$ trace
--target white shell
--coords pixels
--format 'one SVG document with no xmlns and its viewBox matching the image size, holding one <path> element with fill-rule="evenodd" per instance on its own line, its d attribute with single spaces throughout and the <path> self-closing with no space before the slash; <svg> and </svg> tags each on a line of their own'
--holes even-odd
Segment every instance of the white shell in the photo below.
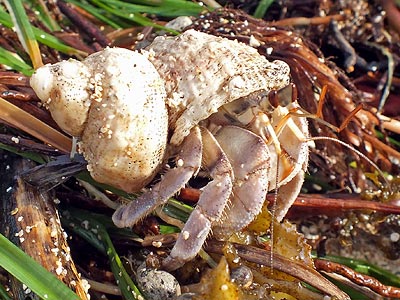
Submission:
<svg viewBox="0 0 400 300">
<path fill-rule="evenodd" d="M 50 111 L 53 118 L 60 128 L 73 136 L 80 136 L 83 131 L 90 105 L 89 93 L 89 87 L 90 71 L 82 62 L 72 59 L 64 61 L 51 65 L 49 64 L 37 69 L 30 79 L 30 83 L 37 95 L 47 107 Z"/>
<path fill-rule="evenodd" d="M 165 102 L 165 93 L 164 84 L 154 67 L 144 56 L 139 53 L 119 48 L 109 48 L 89 56 L 81 63 L 71 60 L 38 69 L 31 79 L 31 85 L 44 103 L 51 99 L 49 108 L 53 116 L 57 115 L 56 123 L 64 124 L 63 130 L 70 133 L 82 135 L 80 149 L 88 162 L 88 169 L 95 180 L 109 184 L 129 192 L 138 191 L 152 180 L 159 169 L 164 156 L 166 144 L 168 125 L 168 117 Z M 63 115 L 85 115 L 80 119 L 85 119 L 84 129 L 75 130 L 76 124 L 63 119 Z M 56 70 L 64 70 L 66 64 L 78 64 L 74 77 L 67 80 L 65 74 L 60 75 Z M 68 89 L 82 96 L 77 104 L 78 97 L 72 97 L 63 89 L 68 82 Z M 51 107 L 54 100 L 54 95 L 64 106 Z M 81 107 L 90 108 L 88 113 Z"/>
<path fill-rule="evenodd" d="M 31 78 L 31 84 L 41 100 L 47 104 L 53 117 L 63 130 L 74 136 L 81 136 L 80 149 L 88 162 L 88 169 L 97 181 L 109 184 L 129 192 L 138 191 L 151 181 L 163 162 L 169 129 L 172 134 L 170 144 L 179 146 L 192 128 L 217 111 L 223 105 L 246 96 L 254 92 L 264 90 L 280 89 L 289 83 L 289 66 L 281 61 L 270 62 L 253 48 L 242 43 L 190 30 L 177 37 L 158 37 L 143 54 L 119 48 L 109 48 L 91 55 L 81 62 L 72 59 L 39 68 Z"/>
<path fill-rule="evenodd" d="M 270 62 L 255 49 L 242 43 L 192 30 L 189 30 L 176 37 L 157 37 L 147 49 L 149 58 L 164 80 L 167 93 L 170 118 L 170 129 L 175 129 L 170 143 L 178 145 L 189 133 L 191 128 L 214 113 L 224 104 L 246 96 L 253 92 L 263 90 L 268 91 L 285 87 L 289 84 L 290 76 L 289 66 L 284 61 L 274 61 Z"/>
</svg>

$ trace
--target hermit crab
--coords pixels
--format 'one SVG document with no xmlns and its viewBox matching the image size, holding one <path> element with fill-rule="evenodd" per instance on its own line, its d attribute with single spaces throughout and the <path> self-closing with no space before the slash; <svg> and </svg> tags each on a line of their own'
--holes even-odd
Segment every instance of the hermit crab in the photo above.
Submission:
<svg viewBox="0 0 400 300">
<path fill-rule="evenodd" d="M 88 169 L 96 180 L 110 184 L 129 192 L 138 192 L 147 187 L 140 196 L 127 205 L 120 206 L 112 217 L 118 227 L 130 227 L 178 192 L 201 170 L 206 171 L 211 180 L 203 189 L 198 203 L 182 230 L 174 247 L 163 263 L 165 269 L 174 271 L 197 254 L 211 231 L 218 238 L 223 239 L 247 226 L 261 210 L 268 191 L 279 188 L 276 213 L 276 219 L 281 220 L 300 191 L 308 161 L 307 123 L 296 103 L 274 107 L 268 100 L 268 93 L 287 87 L 290 79 L 288 65 L 281 61 L 269 61 L 250 46 L 223 38 L 189 30 L 176 37 L 157 37 L 151 45 L 140 53 L 118 48 L 108 48 L 90 56 L 81 62 L 72 59 L 38 69 L 31 79 L 31 84 L 39 97 L 48 107 L 55 120 L 63 130 L 80 139 L 79 148 L 88 162 Z M 160 170 L 165 170 L 157 182 L 149 185 Z M 169 169 L 163 167 L 172 157 L 175 162 Z"/>
</svg>

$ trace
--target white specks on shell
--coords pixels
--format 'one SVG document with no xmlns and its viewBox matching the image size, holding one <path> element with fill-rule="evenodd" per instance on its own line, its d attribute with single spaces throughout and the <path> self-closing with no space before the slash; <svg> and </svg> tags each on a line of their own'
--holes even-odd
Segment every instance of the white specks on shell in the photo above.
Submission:
<svg viewBox="0 0 400 300">
<path fill-rule="evenodd" d="M 170 143 L 178 145 L 189 133 L 191 128 L 215 112 L 223 105 L 248 95 L 256 91 L 265 90 L 279 89 L 289 84 L 289 67 L 284 61 L 274 61 L 270 62 L 255 49 L 245 44 L 192 30 L 188 30 L 177 37 L 157 37 L 147 49 L 150 53 L 147 58 L 153 63 L 164 80 L 167 93 L 167 104 L 170 109 L 170 126 L 174 131 Z"/>
<path fill-rule="evenodd" d="M 49 64 L 37 69 L 30 79 L 30 83 L 37 95 L 48 108 L 53 118 L 62 129 L 73 136 L 80 136 L 83 130 L 84 125 L 90 105 L 89 94 L 89 88 L 90 71 L 82 62 L 72 59 L 51 65 Z"/>
<path fill-rule="evenodd" d="M 228 290 L 228 286 L 226 284 L 222 284 L 221 287 L 221 291 L 227 291 Z"/>
<path fill-rule="evenodd" d="M 392 232 L 390 235 L 390 241 L 394 243 L 398 242 L 400 239 L 400 234 L 396 232 Z"/>
<path fill-rule="evenodd" d="M 169 129 L 172 134 L 170 142 L 172 146 L 180 144 L 194 126 L 214 113 L 222 106 L 257 91 L 279 89 L 289 84 L 289 67 L 285 62 L 279 61 L 270 62 L 253 48 L 242 43 L 190 30 L 177 37 L 158 37 L 143 54 L 119 48 L 108 48 L 91 55 L 81 62 L 72 59 L 39 68 L 31 78 L 31 84 L 40 99 L 47 105 L 53 117 L 63 130 L 74 136 L 80 136 L 79 149 L 88 162 L 88 169 L 95 180 L 108 184 L 129 192 L 139 191 L 151 181 L 162 166 Z"/>
<path fill-rule="evenodd" d="M 177 166 L 179 167 L 183 167 L 184 163 L 185 162 L 181 159 L 178 159 L 176 163 Z"/>
<path fill-rule="evenodd" d="M 39 68 L 31 78 L 31 84 L 40 99 L 45 103 L 49 102 L 48 107 L 54 119 L 63 130 L 74 136 L 82 136 L 78 147 L 88 162 L 88 169 L 95 180 L 112 185 L 128 192 L 138 191 L 152 180 L 159 168 L 163 159 L 167 140 L 168 118 L 165 102 L 166 95 L 163 82 L 154 66 L 140 53 L 120 48 L 108 48 L 91 55 L 81 62 L 72 59 Z"/>
<path fill-rule="evenodd" d="M 81 149 L 89 163 L 92 175 L 96 180 L 110 184 L 129 192 L 138 191 L 150 181 L 158 170 L 163 158 L 166 145 L 168 118 L 165 102 L 165 93 L 164 84 L 153 65 L 142 55 L 136 52 L 118 48 L 109 48 L 92 55 L 84 60 L 84 64 L 90 68 L 93 74 L 101 74 L 101 90 L 102 99 L 92 103 L 87 122 L 91 125 L 85 128 L 82 138 Z"/>
</svg>

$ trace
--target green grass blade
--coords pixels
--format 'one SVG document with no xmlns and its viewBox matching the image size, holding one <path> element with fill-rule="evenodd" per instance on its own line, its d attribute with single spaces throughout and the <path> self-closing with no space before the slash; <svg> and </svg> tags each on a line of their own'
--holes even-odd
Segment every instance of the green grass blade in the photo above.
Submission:
<svg viewBox="0 0 400 300">
<path fill-rule="evenodd" d="M 0 266 L 2 267 L 31 289 L 36 294 L 43 299 L 53 300 L 66 299 L 79 299 L 79 297 L 63 283 L 57 279 L 57 277 L 48 271 L 6 238 L 0 234 Z"/>
<path fill-rule="evenodd" d="M 14 147 L 0 143 L 0 149 L 6 150 L 7 151 L 18 155 L 25 158 L 29 159 L 38 163 L 42 164 L 46 162 L 43 157 L 39 154 L 37 153 L 31 152 L 24 150 L 20 150 Z"/>
<path fill-rule="evenodd" d="M 68 209 L 68 211 L 62 215 L 62 222 L 72 230 L 75 232 L 79 231 L 78 234 L 83 238 L 103 253 L 108 256 L 111 268 L 122 294 L 126 300 L 130 300 L 145 299 L 136 286 L 127 272 L 112 242 L 107 230 L 109 226 L 116 227 L 107 221 L 103 221 L 102 216 L 90 212 L 76 209 Z M 79 226 L 77 224 L 85 224 L 85 227 Z"/>
<path fill-rule="evenodd" d="M 31 10 L 34 11 L 38 19 L 39 20 L 51 31 L 59 31 L 62 29 L 61 28 L 57 22 L 53 19 L 48 9 L 44 0 L 27 0 L 27 2 L 29 2 Z"/>
<path fill-rule="evenodd" d="M 87 53 L 66 45 L 57 38 L 49 34 L 42 30 L 35 27 L 31 27 L 35 36 L 36 40 L 43 44 L 68 55 L 87 56 Z M 10 16 L 4 11 L 0 9 L 0 24 L 1 24 L 8 28 L 12 28 L 14 25 L 12 20 Z"/>
<path fill-rule="evenodd" d="M 119 17 L 138 24 L 142 26 L 151 26 L 155 28 L 168 31 L 175 34 L 179 34 L 179 32 L 166 28 L 163 26 L 153 22 L 152 20 L 148 18 L 143 16 L 139 13 L 127 12 L 123 10 L 113 8 L 112 6 L 108 5 L 107 1 L 104 2 L 99 0 L 91 0 L 91 2 L 99 7 L 100 7 L 109 13 Z"/>
<path fill-rule="evenodd" d="M 137 4 L 147 5 L 152 6 L 158 6 L 163 4 L 165 0 L 133 0 L 129 1 L 129 2 Z"/>
<path fill-rule="evenodd" d="M 33 28 L 33 30 L 38 41 L 43 44 L 51 48 L 66 54 L 70 55 L 74 55 L 78 56 L 85 57 L 89 54 L 85 52 L 66 45 L 57 38 L 37 28 Z"/>
<path fill-rule="evenodd" d="M 129 24 L 125 22 L 123 22 L 120 18 L 116 18 L 102 9 L 97 8 L 90 4 L 86 1 L 76 0 L 66 0 L 66 2 L 70 3 L 76 6 L 81 8 L 89 13 L 95 17 L 99 20 L 107 24 L 116 29 L 125 28 L 129 26 Z"/>
<path fill-rule="evenodd" d="M 35 69 L 36 69 L 43 65 L 39 48 L 37 41 L 27 15 L 24 8 L 21 0 L 3 0 L 10 14 L 13 21 L 14 26 L 20 41 L 23 46 L 25 50 L 29 55 L 31 59 L 33 65 Z"/>
<path fill-rule="evenodd" d="M 375 133 L 378 138 L 382 140 L 384 140 L 386 137 L 389 141 L 389 142 L 395 146 L 400 148 L 400 140 L 396 140 L 395 138 L 385 136 L 383 133 L 378 130 L 375 130 Z"/>
<path fill-rule="evenodd" d="M 106 3 L 111 6 L 115 9 L 122 9 L 127 12 L 132 13 L 143 13 L 154 14 L 160 16 L 168 17 L 187 16 L 197 15 L 204 11 L 205 7 L 193 2 L 180 0 L 166 0 L 161 3 L 163 4 L 155 5 L 144 5 L 129 3 L 124 1 L 118 0 L 107 0 Z"/>
<path fill-rule="evenodd" d="M 4 286 L 0 284 L 0 299 L 3 300 L 12 300 L 12 299 L 8 293 L 7 292 L 7 291 Z"/>
<path fill-rule="evenodd" d="M 0 24 L 8 28 L 12 28 L 13 27 L 13 23 L 11 18 L 9 14 L 4 10 L 2 6 L 0 6 Z"/>
<path fill-rule="evenodd" d="M 275 1 L 273 0 L 261 0 L 258 5 L 253 15 L 254 17 L 259 18 L 263 18 L 271 4 Z"/>
<path fill-rule="evenodd" d="M 160 234 L 164 234 L 179 233 L 180 231 L 180 229 L 174 226 L 168 225 L 164 225 L 160 224 L 159 226 L 160 230 Z"/>
<path fill-rule="evenodd" d="M 31 76 L 34 70 L 33 70 L 32 66 L 31 66 L 27 64 L 21 59 L 17 57 L 15 53 L 9 51 L 1 47 L 0 48 L 0 64 L 6 65 L 7 66 L 14 70 L 18 71 L 24 74 L 24 75 Z"/>
<path fill-rule="evenodd" d="M 115 249 L 109 236 L 104 227 L 97 227 L 102 238 L 107 248 L 107 255 L 108 255 L 112 270 L 120 288 L 122 295 L 128 300 L 136 300 L 140 295 L 144 299 L 139 290 L 133 282 L 130 276 L 125 269 L 121 260 Z"/>
<path fill-rule="evenodd" d="M 112 14 L 128 20 L 138 24 L 142 26 L 152 26 L 156 27 L 155 25 L 162 27 L 153 22 L 149 19 L 145 17 L 144 17 L 138 13 L 131 13 L 123 11 L 118 11 L 120 10 L 115 9 L 107 4 L 97 0 L 91 0 L 92 3 L 97 6 Z"/>
</svg>

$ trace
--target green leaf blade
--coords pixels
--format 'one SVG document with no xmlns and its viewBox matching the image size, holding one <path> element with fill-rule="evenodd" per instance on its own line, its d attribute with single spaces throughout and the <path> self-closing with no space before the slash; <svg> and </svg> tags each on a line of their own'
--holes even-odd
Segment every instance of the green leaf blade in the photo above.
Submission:
<svg viewBox="0 0 400 300">
<path fill-rule="evenodd" d="M 7 0 L 3 0 L 10 14 L 13 21 L 14 26 L 20 41 L 23 46 L 25 50 L 29 55 L 31 59 L 33 65 L 35 69 L 40 68 L 43 64 L 38 44 L 34 35 L 33 30 L 28 17 L 26 14 L 24 7 L 21 0 L 13 0 L 11 1 Z"/>
<path fill-rule="evenodd" d="M 6 270 L 27 286 L 41 298 L 50 300 L 69 299 L 78 299 L 80 298 L 53 274 L 48 271 L 42 266 L 7 239 L 7 238 L 0 234 L 0 265 Z"/>
</svg>

